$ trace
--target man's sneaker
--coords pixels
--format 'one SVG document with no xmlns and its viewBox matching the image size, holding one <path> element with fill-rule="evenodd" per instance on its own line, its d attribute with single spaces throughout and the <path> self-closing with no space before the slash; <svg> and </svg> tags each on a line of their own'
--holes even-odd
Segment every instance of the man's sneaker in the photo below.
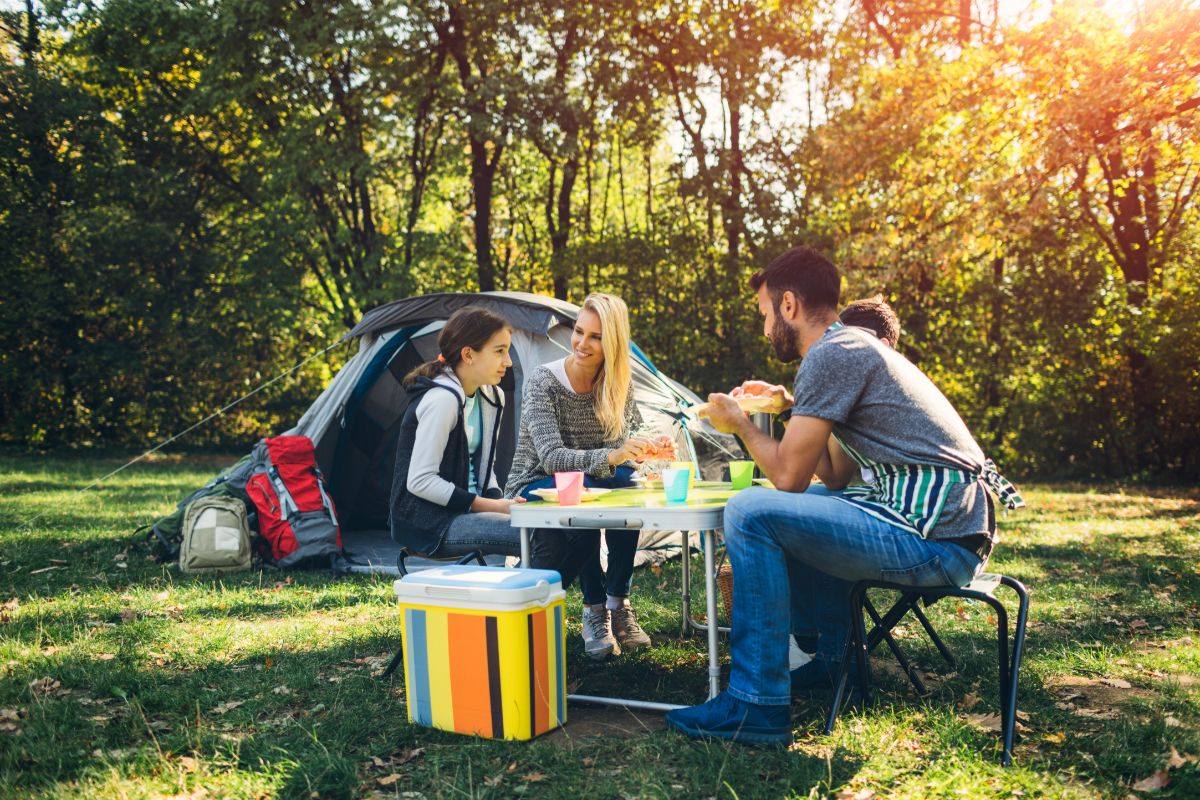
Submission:
<svg viewBox="0 0 1200 800">
<path fill-rule="evenodd" d="M 651 644 L 651 640 L 638 623 L 633 608 L 627 605 L 611 612 L 611 621 L 613 633 L 623 651 L 632 651 Z"/>
<path fill-rule="evenodd" d="M 792 744 L 792 734 L 789 707 L 785 705 L 774 706 L 752 704 L 733 698 L 727 691 L 701 705 L 669 711 L 665 716 L 668 727 L 694 738 L 729 740 L 745 744 L 786 746 Z"/>
<path fill-rule="evenodd" d="M 585 654 L 595 660 L 602 660 L 612 655 L 620 655 L 620 647 L 616 639 L 613 635 L 609 611 L 602 605 L 595 607 L 584 605 L 582 619 L 582 632 Z"/>
</svg>

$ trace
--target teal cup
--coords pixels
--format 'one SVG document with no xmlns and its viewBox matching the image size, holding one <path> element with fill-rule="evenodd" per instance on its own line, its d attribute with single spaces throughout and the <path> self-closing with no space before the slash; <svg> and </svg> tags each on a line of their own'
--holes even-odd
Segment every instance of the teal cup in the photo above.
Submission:
<svg viewBox="0 0 1200 800">
<path fill-rule="evenodd" d="M 731 461 L 729 464 L 729 472 L 732 489 L 738 490 L 749 488 L 752 484 L 755 465 L 754 461 Z"/>
<path fill-rule="evenodd" d="M 687 469 L 672 469 L 663 470 L 662 477 L 665 496 L 668 503 L 682 503 L 687 502 L 691 470 Z"/>
</svg>

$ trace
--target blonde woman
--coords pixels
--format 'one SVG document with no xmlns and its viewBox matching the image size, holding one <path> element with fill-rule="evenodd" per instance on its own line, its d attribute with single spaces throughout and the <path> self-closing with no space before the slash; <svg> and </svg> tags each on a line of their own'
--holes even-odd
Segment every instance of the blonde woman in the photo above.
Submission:
<svg viewBox="0 0 1200 800">
<path fill-rule="evenodd" d="M 505 490 L 506 497 L 530 499 L 530 491 L 553 486 L 556 471 L 584 471 L 586 486 L 613 488 L 632 485 L 632 463 L 661 443 L 630 435 L 642 420 L 632 397 L 629 321 L 626 303 L 616 296 L 595 292 L 585 299 L 571 337 L 571 353 L 563 359 L 539 367 L 526 379 L 518 444 Z M 556 560 L 577 566 L 584 603 L 583 636 L 586 655 L 598 660 L 650 644 L 629 602 L 633 565 L 639 531 L 611 530 L 604 532 L 609 553 L 607 575 L 599 565 L 599 531 L 538 532 L 542 548 L 570 550 Z M 564 582 L 574 576 L 564 573 Z"/>
</svg>

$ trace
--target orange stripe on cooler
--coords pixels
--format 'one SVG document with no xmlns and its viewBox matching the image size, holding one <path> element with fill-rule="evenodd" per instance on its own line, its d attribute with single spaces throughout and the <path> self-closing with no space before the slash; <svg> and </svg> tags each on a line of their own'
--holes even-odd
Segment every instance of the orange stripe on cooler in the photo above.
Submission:
<svg viewBox="0 0 1200 800">
<path fill-rule="evenodd" d="M 451 695 L 455 731 L 467 734 L 476 734 L 486 737 L 493 736 L 485 622 L 485 616 L 449 613 L 447 621 Z"/>
</svg>

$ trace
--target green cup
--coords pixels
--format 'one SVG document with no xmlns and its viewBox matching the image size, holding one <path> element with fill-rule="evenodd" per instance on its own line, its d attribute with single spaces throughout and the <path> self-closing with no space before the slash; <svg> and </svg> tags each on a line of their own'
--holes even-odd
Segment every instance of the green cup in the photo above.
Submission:
<svg viewBox="0 0 1200 800">
<path fill-rule="evenodd" d="M 755 461 L 731 461 L 729 464 L 729 472 L 731 484 L 733 489 L 738 490 L 749 488 L 752 484 L 755 465 Z"/>
</svg>

